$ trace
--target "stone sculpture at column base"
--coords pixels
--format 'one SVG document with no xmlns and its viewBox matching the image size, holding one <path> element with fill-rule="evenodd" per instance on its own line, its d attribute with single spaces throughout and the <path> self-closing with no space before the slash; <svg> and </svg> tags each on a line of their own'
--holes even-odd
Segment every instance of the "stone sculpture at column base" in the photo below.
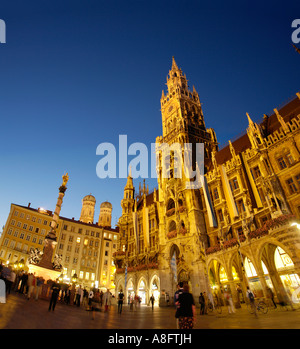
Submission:
<svg viewBox="0 0 300 349">
<path fill-rule="evenodd" d="M 43 277 L 46 281 L 50 279 L 54 281 L 61 275 L 62 266 L 58 266 L 54 264 L 52 260 L 54 251 L 57 241 L 55 230 L 56 229 L 60 211 L 63 199 L 66 189 L 66 185 L 69 178 L 67 174 L 63 176 L 63 182 L 59 189 L 59 195 L 54 213 L 50 231 L 45 238 L 44 243 L 44 247 L 42 255 L 39 259 L 39 261 L 34 263 L 29 263 L 29 273 L 35 273 L 36 276 Z"/>
</svg>

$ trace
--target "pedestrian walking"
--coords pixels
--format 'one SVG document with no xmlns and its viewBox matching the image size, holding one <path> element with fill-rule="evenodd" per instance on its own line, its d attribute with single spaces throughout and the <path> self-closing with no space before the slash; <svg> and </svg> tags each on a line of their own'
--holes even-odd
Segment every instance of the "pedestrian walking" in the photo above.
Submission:
<svg viewBox="0 0 300 349">
<path fill-rule="evenodd" d="M 80 304 L 83 304 L 84 293 L 84 289 L 80 286 L 81 290 L 80 291 Z"/>
<path fill-rule="evenodd" d="M 98 289 L 93 293 L 93 298 L 91 299 L 92 315 L 92 319 L 95 320 L 95 313 L 96 311 L 100 311 L 100 293 Z"/>
<path fill-rule="evenodd" d="M 27 271 L 26 273 L 25 271 L 21 277 L 21 285 L 19 291 L 22 294 L 26 293 L 26 289 L 28 277 Z"/>
<path fill-rule="evenodd" d="M 102 308 L 103 302 L 103 292 L 101 289 L 100 294 L 100 305 Z"/>
<path fill-rule="evenodd" d="M 179 322 L 179 329 L 193 329 L 196 319 L 196 312 L 194 300 L 193 296 L 189 291 L 189 287 L 187 283 L 183 285 L 183 291 L 179 296 L 177 304 L 178 306 L 177 311 L 176 311 L 178 316 Z"/>
<path fill-rule="evenodd" d="M 168 293 L 166 293 L 165 298 L 166 298 L 167 306 L 169 306 L 169 304 L 170 298 Z"/>
<path fill-rule="evenodd" d="M 124 295 L 122 291 L 123 290 L 121 290 L 118 296 L 118 313 L 120 314 L 122 313 L 122 309 L 123 303 Z"/>
<path fill-rule="evenodd" d="M 77 307 L 80 307 L 80 304 L 82 296 L 83 291 L 81 287 L 81 285 L 77 288 L 76 292 L 75 305 L 76 303 Z"/>
<path fill-rule="evenodd" d="M 178 310 L 179 306 L 177 304 L 180 294 L 183 293 L 183 282 L 179 282 L 177 286 L 177 289 L 174 294 L 174 303 L 176 310 L 175 314 L 177 329 L 179 329 L 179 322 L 178 318 L 179 318 L 177 310 Z"/>
<path fill-rule="evenodd" d="M 138 295 L 135 295 L 134 298 L 134 307 L 136 311 L 138 306 L 139 300 L 139 299 Z"/>
<path fill-rule="evenodd" d="M 82 305 L 85 306 L 88 304 L 88 292 L 84 286 L 83 293 L 83 298 Z"/>
<path fill-rule="evenodd" d="M 10 271 L 10 272 L 7 276 L 7 287 L 6 285 L 7 289 L 6 290 L 7 294 L 10 294 L 11 290 L 12 287 L 14 283 L 16 278 L 16 274 L 15 273 L 11 268 L 12 267 L 9 267 Z"/>
<path fill-rule="evenodd" d="M 257 312 L 255 301 L 255 297 L 253 292 L 250 290 L 249 286 L 247 286 L 247 290 L 246 295 L 250 303 L 250 305 L 254 313 L 255 317 L 258 317 Z"/>
<path fill-rule="evenodd" d="M 44 283 L 44 279 L 41 277 L 37 277 L 36 282 L 36 291 L 35 298 L 36 302 L 38 300 L 41 288 Z"/>
<path fill-rule="evenodd" d="M 88 296 L 88 309 L 92 309 L 92 300 L 94 296 L 94 293 L 92 289 L 90 289 Z M 99 305 L 100 303 L 100 293 L 99 295 Z"/>
<path fill-rule="evenodd" d="M 68 306 L 70 304 L 71 296 L 71 287 L 68 287 L 68 288 L 65 293 L 65 302 Z"/>
<path fill-rule="evenodd" d="M 107 312 L 108 311 L 111 304 L 111 292 L 110 294 L 109 289 L 107 289 L 107 290 L 103 295 L 103 303 L 105 307 L 105 312 Z"/>
<path fill-rule="evenodd" d="M 130 296 L 130 301 L 129 299 L 130 305 L 130 311 L 133 311 L 133 306 L 134 300 L 133 296 Z"/>
<path fill-rule="evenodd" d="M 152 293 L 152 296 L 150 297 L 150 301 L 152 308 L 152 312 L 154 309 L 154 305 L 155 299 Z"/>
<path fill-rule="evenodd" d="M 234 313 L 235 313 L 235 309 L 234 308 L 232 299 L 231 295 L 227 289 L 225 289 L 224 294 L 224 296 L 225 302 L 228 308 L 228 312 L 229 314 Z"/>
<path fill-rule="evenodd" d="M 56 305 L 60 290 L 60 285 L 54 282 L 51 288 L 52 292 L 52 294 L 50 300 L 48 311 L 52 310 L 51 309 L 51 307 L 53 312 L 54 310 Z"/>
<path fill-rule="evenodd" d="M 205 301 L 204 297 L 202 292 L 201 292 L 199 297 L 200 311 L 200 315 L 204 315 Z"/>
<path fill-rule="evenodd" d="M 27 300 L 29 300 L 33 291 L 35 287 L 35 277 L 33 273 L 30 273 L 28 276 L 27 284 L 28 288 L 27 295 Z"/>
<path fill-rule="evenodd" d="M 10 290 L 11 286 L 9 279 L 10 279 L 11 270 L 10 267 L 6 266 L 3 266 L 1 274 L 1 277 L 4 281 L 5 282 L 6 294 L 8 293 L 8 290 Z"/>
<path fill-rule="evenodd" d="M 14 291 L 17 292 L 18 292 L 20 284 L 22 273 L 23 275 L 23 271 L 19 271 L 18 273 L 17 271 L 16 278 L 14 287 Z"/>
</svg>

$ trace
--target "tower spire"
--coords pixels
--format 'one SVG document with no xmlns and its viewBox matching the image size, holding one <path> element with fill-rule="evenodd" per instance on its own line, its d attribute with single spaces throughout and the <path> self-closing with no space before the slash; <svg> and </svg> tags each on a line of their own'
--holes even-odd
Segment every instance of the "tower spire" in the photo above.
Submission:
<svg viewBox="0 0 300 349">
<path fill-rule="evenodd" d="M 176 63 L 174 56 L 172 56 L 172 70 L 178 70 L 179 69 Z"/>
</svg>

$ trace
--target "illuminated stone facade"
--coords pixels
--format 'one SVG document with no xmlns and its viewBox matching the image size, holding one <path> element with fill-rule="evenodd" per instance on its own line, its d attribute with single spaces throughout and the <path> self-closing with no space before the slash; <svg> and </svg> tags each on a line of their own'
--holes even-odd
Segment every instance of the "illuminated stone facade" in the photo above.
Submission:
<svg viewBox="0 0 300 349">
<path fill-rule="evenodd" d="M 61 264 L 63 265 L 63 270 L 64 282 L 68 283 L 72 281 L 73 274 L 77 274 L 77 284 L 87 287 L 96 286 L 104 290 L 107 288 L 114 289 L 114 278 L 115 268 L 112 257 L 114 252 L 116 251 L 118 230 L 113 228 L 100 226 L 98 223 L 80 221 L 59 216 L 58 221 L 58 226 L 56 230 L 57 240 L 54 253 L 62 256 Z M 6 264 L 8 261 L 12 266 L 17 262 L 23 261 L 24 269 L 27 270 L 28 266 L 28 260 L 31 249 L 43 250 L 45 238 L 49 232 L 53 215 L 52 211 L 45 210 L 41 208 L 37 209 L 20 205 L 12 204 L 9 215 L 0 239 L 0 261 Z M 90 220 L 93 218 L 89 212 L 85 215 L 82 214 L 85 210 L 82 210 L 81 217 L 82 221 L 86 217 Z M 83 208 L 86 208 L 85 203 L 83 199 Z M 89 195 L 88 202 L 93 198 Z"/>
<path fill-rule="evenodd" d="M 300 233 L 296 226 L 290 226 L 300 215 L 300 137 L 300 93 L 269 116 L 265 115 L 261 123 L 255 123 L 247 113 L 249 126 L 244 134 L 220 150 L 214 129 L 206 129 L 199 96 L 194 87 L 190 90 L 185 76 L 173 58 L 172 66 L 167 79 L 168 94 L 163 91 L 161 99 L 162 126 L 163 134 L 156 139 L 156 145 L 180 143 L 204 143 L 204 160 L 207 189 L 189 189 L 187 185 L 190 181 L 183 173 L 182 178 L 175 178 L 174 153 L 170 153 L 170 165 L 167 169 L 168 179 L 162 176 L 161 157 L 157 163 L 158 189 L 150 194 L 144 184 L 136 194 L 130 175 L 124 190 L 124 197 L 121 203 L 122 215 L 119 220 L 120 235 L 115 260 L 117 269 L 115 281 L 116 289 L 125 289 L 125 295 L 139 294 L 146 304 L 153 292 L 161 305 L 165 305 L 165 293 L 169 294 L 172 301 L 176 286 L 171 267 L 171 260 L 175 251 L 177 270 L 177 281 L 187 281 L 197 301 L 200 292 L 214 293 L 223 299 L 222 289 L 229 288 L 237 307 L 245 298 L 246 285 L 250 286 L 258 297 L 267 297 L 267 287 L 271 288 L 279 300 L 287 293 L 292 294 L 299 285 Z M 195 157 L 191 163 L 195 170 Z M 209 197 L 211 201 L 211 210 L 209 204 Z"/>
</svg>

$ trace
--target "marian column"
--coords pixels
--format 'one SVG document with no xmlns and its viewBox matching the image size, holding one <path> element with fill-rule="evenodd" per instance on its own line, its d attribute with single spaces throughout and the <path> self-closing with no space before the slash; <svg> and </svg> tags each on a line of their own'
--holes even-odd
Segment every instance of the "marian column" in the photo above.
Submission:
<svg viewBox="0 0 300 349">
<path fill-rule="evenodd" d="M 69 178 L 68 174 L 66 174 L 61 178 L 63 178 L 63 182 L 61 186 L 59 188 L 59 195 L 57 201 L 56 207 L 54 212 L 50 231 L 45 238 L 44 244 L 45 244 L 42 257 L 39 263 L 38 264 L 39 267 L 51 269 L 53 268 L 52 259 L 54 250 L 57 243 L 56 229 L 63 200 L 64 195 L 67 188 L 66 185 L 69 179 Z"/>
</svg>

